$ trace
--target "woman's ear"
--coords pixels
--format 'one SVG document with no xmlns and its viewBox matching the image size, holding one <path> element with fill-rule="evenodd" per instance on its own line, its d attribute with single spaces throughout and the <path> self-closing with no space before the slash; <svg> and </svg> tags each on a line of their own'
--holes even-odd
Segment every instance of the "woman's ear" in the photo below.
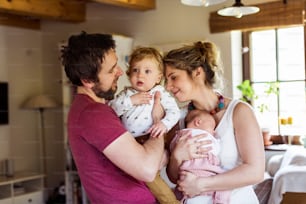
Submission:
<svg viewBox="0 0 306 204">
<path fill-rule="evenodd" d="M 202 67 L 198 67 L 195 71 L 196 71 L 196 76 L 202 75 L 200 74 L 204 72 L 203 71 Z"/>
<path fill-rule="evenodd" d="M 193 71 L 192 75 L 195 79 L 196 78 L 200 76 L 203 75 L 204 72 L 203 71 L 202 67 L 199 67 L 194 70 Z"/>
</svg>

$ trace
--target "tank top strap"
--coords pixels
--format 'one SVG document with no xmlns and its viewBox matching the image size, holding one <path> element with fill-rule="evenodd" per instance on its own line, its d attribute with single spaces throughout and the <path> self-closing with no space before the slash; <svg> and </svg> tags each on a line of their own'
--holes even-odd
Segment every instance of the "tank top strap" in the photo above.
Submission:
<svg viewBox="0 0 306 204">
<path fill-rule="evenodd" d="M 234 109 L 239 102 L 243 102 L 241 100 L 233 99 L 232 100 L 229 104 L 227 110 L 225 114 L 231 117 L 233 114 Z"/>
</svg>

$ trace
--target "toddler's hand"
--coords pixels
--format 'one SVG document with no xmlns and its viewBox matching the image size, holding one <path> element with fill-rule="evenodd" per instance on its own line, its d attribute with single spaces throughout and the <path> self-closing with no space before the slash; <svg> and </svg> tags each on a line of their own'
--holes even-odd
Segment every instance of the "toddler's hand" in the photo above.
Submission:
<svg viewBox="0 0 306 204">
<path fill-rule="evenodd" d="M 131 96 L 130 98 L 133 105 L 139 105 L 146 104 L 150 104 L 150 100 L 152 99 L 152 95 L 150 93 L 146 92 L 140 92 L 138 93 L 137 93 Z"/>
<path fill-rule="evenodd" d="M 152 125 L 152 126 L 148 131 L 149 134 L 150 132 L 151 137 L 158 137 L 162 136 L 167 133 L 167 127 L 160 121 L 156 123 Z"/>
</svg>

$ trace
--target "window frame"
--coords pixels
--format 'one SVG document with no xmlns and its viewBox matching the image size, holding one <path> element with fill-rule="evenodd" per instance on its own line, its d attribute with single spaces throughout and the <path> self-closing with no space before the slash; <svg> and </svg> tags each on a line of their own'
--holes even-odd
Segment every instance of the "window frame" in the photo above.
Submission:
<svg viewBox="0 0 306 204">
<path fill-rule="evenodd" d="M 251 71 L 250 56 L 250 52 L 244 52 L 242 55 L 242 80 L 249 80 L 252 86 L 253 82 L 251 79 Z M 254 32 L 258 31 L 257 28 L 256 30 L 242 31 L 241 33 L 242 47 L 245 48 L 250 48 L 250 37 L 252 32 Z M 306 28 L 304 25 L 304 49 L 306 53 Z M 306 84 L 306 54 L 304 54 L 304 65 L 305 73 L 304 80 Z M 274 27 L 276 28 L 262 29 L 265 30 L 275 30 L 279 28 L 281 28 L 280 27 Z M 280 135 L 281 131 L 280 124 L 278 124 L 278 132 Z M 278 98 L 278 108 L 279 109 L 279 96 Z M 279 110 L 278 110 L 278 116 L 280 116 L 279 114 L 280 114 Z M 253 106 L 252 101 L 251 104 L 249 104 Z M 282 28 L 284 28 L 285 27 L 281 27 Z M 281 79 L 280 82 L 282 82 Z"/>
</svg>

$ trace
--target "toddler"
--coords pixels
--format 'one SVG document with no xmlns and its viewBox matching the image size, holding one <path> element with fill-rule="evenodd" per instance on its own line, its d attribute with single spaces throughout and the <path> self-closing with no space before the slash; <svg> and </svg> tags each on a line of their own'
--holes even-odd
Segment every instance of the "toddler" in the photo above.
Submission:
<svg viewBox="0 0 306 204">
<path fill-rule="evenodd" d="M 160 85 L 163 75 L 163 67 L 162 56 L 156 49 L 148 47 L 139 47 L 133 51 L 130 57 L 127 73 L 131 86 L 121 91 L 116 98 L 110 101 L 110 105 L 121 119 L 124 125 L 127 129 L 136 139 L 139 143 L 144 143 L 148 136 L 148 134 L 161 136 L 166 133 L 176 124 L 180 117 L 180 111 L 174 98 L 166 91 L 164 87 Z M 171 189 L 158 174 L 155 180 L 147 185 L 158 201 L 162 204 L 166 204 L 179 203 Z M 151 115 L 154 102 L 154 94 L 158 92 L 161 96 L 161 104 L 165 112 L 165 116 L 160 120 L 153 119 Z"/>
</svg>

